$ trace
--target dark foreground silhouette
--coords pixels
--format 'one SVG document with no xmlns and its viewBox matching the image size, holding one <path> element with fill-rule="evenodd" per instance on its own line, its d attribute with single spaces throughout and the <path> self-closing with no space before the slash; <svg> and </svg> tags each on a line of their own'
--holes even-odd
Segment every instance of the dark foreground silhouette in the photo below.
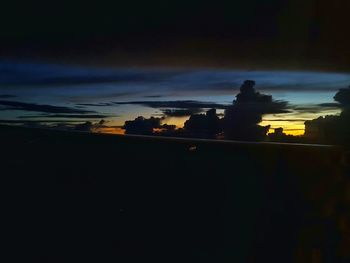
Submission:
<svg viewBox="0 0 350 263">
<path fill-rule="evenodd" d="M 2 214 L 5 242 L 4 250 L 10 254 L 13 261 L 56 262 L 277 262 L 349 262 L 350 188 L 348 163 L 344 158 L 344 149 L 336 147 L 233 142 L 128 136 L 115 136 L 0 126 L 1 158 L 1 176 L 4 196 Z"/>
</svg>

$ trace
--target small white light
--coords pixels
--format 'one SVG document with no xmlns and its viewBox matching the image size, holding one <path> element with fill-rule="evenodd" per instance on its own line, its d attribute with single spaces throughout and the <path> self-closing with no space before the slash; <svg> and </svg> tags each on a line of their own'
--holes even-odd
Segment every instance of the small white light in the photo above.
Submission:
<svg viewBox="0 0 350 263">
<path fill-rule="evenodd" d="M 190 146 L 189 149 L 189 151 L 194 151 L 198 148 L 195 146 Z"/>
</svg>

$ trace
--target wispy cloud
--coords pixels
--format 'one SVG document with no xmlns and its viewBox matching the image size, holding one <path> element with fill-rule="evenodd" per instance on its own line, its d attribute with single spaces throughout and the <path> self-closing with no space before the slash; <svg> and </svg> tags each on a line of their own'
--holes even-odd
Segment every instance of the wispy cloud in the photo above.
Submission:
<svg viewBox="0 0 350 263">
<path fill-rule="evenodd" d="M 91 111 L 79 109 L 69 107 L 59 106 L 48 105 L 31 103 L 27 103 L 15 101 L 0 100 L 0 105 L 4 106 L 5 107 L 1 109 L 3 110 L 13 110 L 32 111 L 36 112 L 55 113 L 75 113 L 80 114 L 93 113 L 95 112 Z"/>
<path fill-rule="evenodd" d="M 59 118 L 76 119 L 99 119 L 111 117 L 112 116 L 107 115 L 97 114 L 92 114 L 86 115 L 80 114 L 82 115 L 76 114 L 52 114 L 50 115 L 40 115 L 32 116 L 34 115 L 28 116 L 20 116 L 17 118 L 24 119 L 43 118 Z M 117 115 L 113 115 L 113 117 L 118 117 Z"/>
<path fill-rule="evenodd" d="M 0 94 L 0 98 L 2 99 L 13 98 L 18 97 L 16 95 L 4 94 Z"/>
<path fill-rule="evenodd" d="M 79 103 L 75 105 L 80 106 L 86 106 L 91 107 L 89 106 L 96 107 L 100 107 L 111 106 L 115 105 L 115 103 L 111 103 L 107 102 L 105 103 Z"/>
<path fill-rule="evenodd" d="M 117 105 L 140 105 L 149 107 L 154 108 L 164 108 L 183 109 L 203 109 L 208 108 L 225 109 L 229 106 L 225 104 L 216 103 L 212 102 L 207 102 L 191 100 L 177 100 L 175 101 L 137 101 L 117 102 L 113 102 Z"/>
<path fill-rule="evenodd" d="M 196 108 L 190 108 L 188 109 L 166 109 L 162 110 L 163 114 L 168 117 L 178 117 L 191 116 L 192 114 L 196 114 L 204 111 L 202 110 L 204 109 Z"/>
<path fill-rule="evenodd" d="M 337 102 L 333 103 L 323 103 L 316 105 L 320 107 L 331 108 L 338 108 L 342 105 L 340 103 L 336 103 Z"/>
</svg>

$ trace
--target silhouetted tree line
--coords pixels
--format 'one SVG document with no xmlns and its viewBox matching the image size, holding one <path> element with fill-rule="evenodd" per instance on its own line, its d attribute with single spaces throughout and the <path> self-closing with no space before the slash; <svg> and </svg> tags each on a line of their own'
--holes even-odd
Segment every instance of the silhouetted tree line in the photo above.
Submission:
<svg viewBox="0 0 350 263">
<path fill-rule="evenodd" d="M 340 89 L 333 98 L 340 104 L 342 111 L 339 116 L 334 115 L 322 117 L 305 122 L 305 132 L 304 136 L 298 136 L 286 135 L 281 128 L 275 129 L 274 133 L 268 134 L 270 126 L 263 126 L 259 125 L 264 114 L 282 113 L 287 112 L 287 102 L 274 100 L 271 95 L 262 94 L 254 89 L 255 81 L 250 80 L 246 80 L 240 88 L 240 92 L 236 96 L 235 100 L 225 110 L 223 118 L 219 118 L 215 109 L 210 109 L 204 114 L 191 114 L 189 119 L 184 123 L 184 127 L 179 129 L 172 125 L 161 124 L 163 118 L 150 118 L 138 117 L 134 120 L 125 122 L 124 128 L 126 134 L 160 135 L 186 137 L 205 138 L 219 138 L 233 140 L 256 141 L 262 141 L 267 140 L 274 141 L 297 142 L 305 142 L 335 144 L 349 144 L 350 138 L 350 87 L 346 89 Z"/>
</svg>

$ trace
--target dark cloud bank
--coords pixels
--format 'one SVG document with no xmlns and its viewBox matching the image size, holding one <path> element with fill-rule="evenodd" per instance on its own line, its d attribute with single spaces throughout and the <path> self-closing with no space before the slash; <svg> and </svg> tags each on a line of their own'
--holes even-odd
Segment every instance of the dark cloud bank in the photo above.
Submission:
<svg viewBox="0 0 350 263">
<path fill-rule="evenodd" d="M 161 125 L 163 118 L 149 118 L 139 117 L 134 120 L 125 122 L 124 127 L 126 134 L 134 134 L 161 135 L 185 137 L 210 138 L 217 138 L 233 140 L 256 141 L 264 141 L 268 140 L 273 141 L 334 144 L 338 144 L 349 145 L 350 139 L 350 87 L 346 89 L 340 89 L 338 93 L 334 96 L 336 103 L 328 103 L 318 107 L 341 107 L 342 113 L 338 116 L 332 115 L 319 118 L 305 122 L 305 132 L 304 136 L 296 136 L 286 135 L 281 128 L 277 128 L 274 133 L 267 135 L 270 126 L 263 126 L 259 125 L 264 114 L 279 113 L 283 113 L 288 112 L 287 108 L 288 106 L 287 102 L 274 100 L 270 95 L 262 94 L 254 89 L 255 82 L 251 80 L 246 80 L 240 88 L 240 93 L 236 95 L 236 98 L 231 105 L 207 104 L 204 107 L 202 103 L 194 101 L 181 101 L 169 102 L 149 101 L 125 102 L 125 104 L 139 104 L 151 107 L 161 108 L 162 107 L 171 107 L 175 110 L 163 110 L 164 115 L 171 116 L 184 116 L 190 113 L 190 117 L 184 124 L 184 128 L 177 129 L 173 126 L 165 125 Z M 220 119 L 215 109 L 225 109 L 224 116 Z M 212 108 L 204 114 L 198 114 L 198 112 L 204 108 Z"/>
<path fill-rule="evenodd" d="M 342 110 L 341 114 L 338 116 L 334 115 L 330 115 L 305 122 L 305 137 L 312 141 L 325 143 L 350 145 L 350 87 L 342 89 L 340 89 L 334 97 L 334 100 L 338 102 Z"/>
<path fill-rule="evenodd" d="M 158 119 L 159 123 L 153 124 L 154 118 L 148 119 L 139 117 L 133 121 L 129 121 L 125 123 L 125 129 L 127 134 L 145 134 L 143 129 L 136 129 L 130 130 L 128 127 L 132 125 L 138 126 L 149 125 L 149 129 L 146 134 L 149 134 L 151 128 L 163 129 L 157 134 L 171 133 L 175 136 L 195 137 L 204 138 L 221 138 L 237 140 L 263 140 L 269 130 L 269 126 L 261 126 L 257 124 L 261 122 L 263 114 L 272 113 L 280 113 L 287 112 L 287 102 L 272 100 L 272 96 L 259 93 L 254 88 L 255 82 L 247 79 L 241 87 L 240 92 L 231 105 L 226 105 L 211 103 L 203 103 L 195 101 L 170 101 L 162 102 L 158 101 L 136 102 L 126 102 L 129 103 L 146 105 L 152 107 L 162 107 L 181 108 L 181 112 L 169 110 L 163 111 L 165 115 L 176 115 L 174 114 L 185 115 L 191 113 L 188 109 L 199 111 L 205 108 L 212 108 L 204 114 L 199 114 L 192 112 L 189 119 L 184 124 L 184 128 L 170 131 L 160 126 L 161 119 Z M 224 118 L 219 118 L 216 109 L 225 109 Z"/>
<path fill-rule="evenodd" d="M 263 126 L 259 125 L 264 114 L 271 114 L 286 113 L 290 107 L 286 101 L 274 100 L 271 95 L 262 94 L 254 89 L 255 81 L 245 80 L 231 105 L 213 103 L 188 100 L 180 101 L 146 101 L 112 102 L 107 105 L 135 104 L 160 109 L 163 117 L 153 117 L 147 118 L 140 116 L 133 120 L 126 121 L 123 128 L 126 134 L 155 135 L 181 137 L 204 138 L 250 141 L 272 141 L 350 145 L 350 87 L 339 90 L 334 97 L 335 102 L 317 105 L 317 107 L 341 107 L 341 115 L 331 115 L 305 121 L 305 134 L 301 136 L 286 135 L 281 128 L 277 128 L 273 134 L 267 134 L 271 126 Z M 103 119 L 108 116 L 87 110 L 61 106 L 45 105 L 6 100 L 0 100 L 1 110 L 19 110 L 45 113 L 43 115 L 29 116 L 39 118 L 102 119 L 100 122 L 87 121 L 82 123 L 73 123 L 77 120 L 64 122 L 56 121 L 44 121 L 57 124 L 48 126 L 42 121 L 25 121 L 21 124 L 35 126 L 83 131 L 97 131 L 103 128 L 110 128 Z M 167 117 L 179 117 L 181 116 L 190 116 L 182 128 L 177 129 L 175 125 L 162 124 Z M 217 109 L 224 110 L 224 114 L 218 114 Z M 106 104 L 97 104 L 102 107 Z M 8 120 L 3 122 L 10 123 Z"/>
</svg>

